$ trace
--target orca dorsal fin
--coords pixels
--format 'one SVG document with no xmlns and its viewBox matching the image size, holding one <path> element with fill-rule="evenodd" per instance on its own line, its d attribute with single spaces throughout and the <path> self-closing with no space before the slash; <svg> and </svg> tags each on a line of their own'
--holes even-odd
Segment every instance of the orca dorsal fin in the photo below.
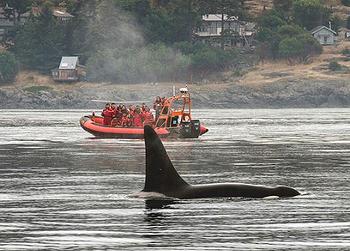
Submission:
<svg viewBox="0 0 350 251">
<path fill-rule="evenodd" d="M 161 193 L 167 195 L 171 195 L 173 190 L 175 191 L 183 187 L 188 185 L 180 176 L 175 169 L 159 137 L 153 129 L 152 127 L 146 125 L 144 128 L 144 133 L 146 152 L 146 174 L 144 192 L 156 192 Z"/>
</svg>

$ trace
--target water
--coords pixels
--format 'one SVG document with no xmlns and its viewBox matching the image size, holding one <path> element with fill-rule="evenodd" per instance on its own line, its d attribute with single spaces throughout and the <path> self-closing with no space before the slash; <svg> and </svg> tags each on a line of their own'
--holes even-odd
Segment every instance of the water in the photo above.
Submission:
<svg viewBox="0 0 350 251">
<path fill-rule="evenodd" d="M 133 198 L 128 196 L 143 189 L 144 175 L 144 141 L 138 140 L 94 139 L 79 127 L 78 120 L 86 111 L 1 110 L 0 122 L 0 250 L 211 250 L 350 250 L 350 188 L 349 184 L 350 148 L 350 109 L 323 109 L 303 110 L 285 109 L 276 110 L 196 110 L 195 117 L 203 121 L 210 131 L 200 139 L 172 140 L 164 143 L 169 154 L 180 174 L 191 184 L 218 182 L 239 182 L 266 185 L 289 185 L 302 192 L 301 196 L 290 198 L 245 199 L 237 198 L 184 200 L 164 203 Z"/>
</svg>

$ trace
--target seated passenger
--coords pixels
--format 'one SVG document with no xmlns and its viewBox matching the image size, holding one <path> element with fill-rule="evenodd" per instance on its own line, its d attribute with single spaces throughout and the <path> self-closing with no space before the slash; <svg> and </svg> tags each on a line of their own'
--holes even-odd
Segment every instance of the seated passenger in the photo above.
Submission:
<svg viewBox="0 0 350 251">
<path fill-rule="evenodd" d="M 141 108 L 139 107 L 137 107 L 134 113 L 133 120 L 133 126 L 137 127 L 141 127 L 143 126 L 141 112 Z"/>
<path fill-rule="evenodd" d="M 146 106 L 145 111 L 142 115 L 144 123 L 143 121 L 144 126 L 145 125 L 148 125 L 153 126 L 155 121 L 154 122 L 154 117 L 152 113 L 151 114 L 150 109 L 151 108 L 147 107 Z"/>
<path fill-rule="evenodd" d="M 111 125 L 111 123 L 114 113 L 109 103 L 108 102 L 105 106 L 105 107 L 101 114 L 103 117 L 103 125 L 109 125 L 107 126 Z"/>
<path fill-rule="evenodd" d="M 124 113 L 123 114 L 121 120 L 121 126 L 124 127 L 128 127 L 130 123 L 128 116 L 128 114 Z"/>
</svg>

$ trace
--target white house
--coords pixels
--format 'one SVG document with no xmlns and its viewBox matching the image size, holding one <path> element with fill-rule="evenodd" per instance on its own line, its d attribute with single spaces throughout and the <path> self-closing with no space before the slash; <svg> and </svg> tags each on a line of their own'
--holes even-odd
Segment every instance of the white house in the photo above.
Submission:
<svg viewBox="0 0 350 251">
<path fill-rule="evenodd" d="M 220 40 L 222 31 L 227 32 L 230 34 L 229 38 L 225 42 L 225 46 L 234 46 L 241 45 L 243 46 L 251 44 L 251 39 L 254 33 L 252 29 L 248 29 L 248 27 L 255 27 L 250 23 L 246 23 L 238 20 L 238 17 L 231 17 L 225 14 L 208 14 L 202 16 L 202 23 L 200 27 L 193 33 L 197 39 L 206 43 L 216 44 L 220 44 L 219 41 Z"/>
<path fill-rule="evenodd" d="M 336 41 L 336 37 L 337 33 L 330 28 L 329 28 L 325 26 L 319 26 L 310 31 L 313 37 L 318 40 L 321 45 L 333 45 Z"/>
</svg>

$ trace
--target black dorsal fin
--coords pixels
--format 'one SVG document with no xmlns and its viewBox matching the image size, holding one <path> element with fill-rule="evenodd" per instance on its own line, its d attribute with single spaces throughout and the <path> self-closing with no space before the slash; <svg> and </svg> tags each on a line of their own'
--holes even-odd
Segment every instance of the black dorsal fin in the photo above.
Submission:
<svg viewBox="0 0 350 251">
<path fill-rule="evenodd" d="M 159 137 L 156 133 L 151 127 L 146 125 L 144 128 L 144 134 L 146 150 L 146 174 L 144 192 L 158 192 L 167 195 L 172 194 L 172 191 L 177 191 L 183 187 L 188 185 L 180 176 L 177 172 L 173 166 L 163 145 Z"/>
</svg>

